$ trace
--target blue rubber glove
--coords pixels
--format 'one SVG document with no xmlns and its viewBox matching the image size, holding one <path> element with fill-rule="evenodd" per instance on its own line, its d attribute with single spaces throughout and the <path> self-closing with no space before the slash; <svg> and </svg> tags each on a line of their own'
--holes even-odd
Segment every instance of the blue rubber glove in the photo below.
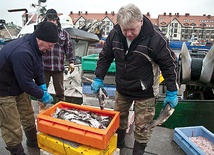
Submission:
<svg viewBox="0 0 214 155">
<path fill-rule="evenodd" d="M 47 88 L 46 84 L 43 84 L 39 86 L 42 90 L 47 92 Z"/>
<path fill-rule="evenodd" d="M 103 80 L 99 78 L 95 78 L 92 84 L 91 85 L 91 89 L 95 94 L 98 93 L 99 88 L 100 88 L 104 87 Z"/>
<path fill-rule="evenodd" d="M 53 97 L 46 91 L 44 91 L 44 94 L 41 100 L 41 102 L 42 102 L 46 105 L 47 104 L 51 104 L 53 101 Z"/>
<path fill-rule="evenodd" d="M 164 101 L 164 105 L 165 107 L 168 102 L 173 109 L 178 103 L 177 91 L 168 91 L 167 89 L 166 93 L 166 97 Z"/>
</svg>

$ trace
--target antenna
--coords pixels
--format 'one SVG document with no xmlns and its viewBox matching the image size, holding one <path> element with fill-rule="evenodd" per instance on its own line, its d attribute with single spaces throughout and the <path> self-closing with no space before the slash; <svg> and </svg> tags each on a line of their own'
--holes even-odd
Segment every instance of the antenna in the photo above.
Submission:
<svg viewBox="0 0 214 155">
<path fill-rule="evenodd" d="M 44 12 L 46 9 L 45 10 L 46 5 L 42 6 L 41 3 L 45 3 L 47 1 L 45 0 L 38 0 L 38 4 L 31 4 L 32 7 L 36 8 L 36 10 L 32 15 L 29 20 L 28 17 L 28 10 L 26 9 L 16 9 L 8 10 L 8 12 L 14 12 L 21 11 L 25 11 L 26 18 L 26 22 L 19 33 L 17 34 L 16 38 L 18 38 L 23 31 L 25 29 L 35 16 L 36 14 L 36 21 L 34 22 L 38 23 L 40 22 L 39 20 L 42 14 L 43 16 Z"/>
</svg>

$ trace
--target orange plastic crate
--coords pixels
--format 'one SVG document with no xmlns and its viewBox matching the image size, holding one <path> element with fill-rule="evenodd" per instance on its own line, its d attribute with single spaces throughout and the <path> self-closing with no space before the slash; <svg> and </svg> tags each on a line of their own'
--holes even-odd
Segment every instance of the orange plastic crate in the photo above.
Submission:
<svg viewBox="0 0 214 155">
<path fill-rule="evenodd" d="M 106 149 L 110 140 L 110 139 L 115 132 L 119 126 L 119 112 L 111 110 L 100 110 L 99 108 L 89 107 L 91 106 L 80 105 L 64 102 L 58 102 L 58 103 L 41 113 L 37 115 L 37 121 L 38 131 L 58 137 L 73 141 L 86 145 L 101 149 Z M 112 118 L 111 122 L 110 123 L 106 129 L 100 129 L 87 126 L 71 122 L 56 118 L 53 118 L 51 115 L 56 112 L 55 111 L 57 107 L 60 108 L 73 108 L 85 111 L 90 111 L 99 115 L 107 116 L 111 116 Z"/>
</svg>

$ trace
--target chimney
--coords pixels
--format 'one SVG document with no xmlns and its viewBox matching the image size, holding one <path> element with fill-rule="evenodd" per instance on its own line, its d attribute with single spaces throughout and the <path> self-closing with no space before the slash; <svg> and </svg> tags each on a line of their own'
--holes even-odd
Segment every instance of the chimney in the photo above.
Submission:
<svg viewBox="0 0 214 155">
<path fill-rule="evenodd" d="M 203 14 L 203 16 L 206 16 L 206 14 Z"/>
<path fill-rule="evenodd" d="M 207 16 L 210 20 L 211 16 L 211 15 L 207 15 Z"/>
<path fill-rule="evenodd" d="M 179 17 L 179 13 L 177 13 L 177 17 Z"/>
<path fill-rule="evenodd" d="M 114 11 L 113 11 L 111 13 L 114 17 Z"/>
<path fill-rule="evenodd" d="M 173 15 L 171 14 L 173 13 L 169 13 L 169 16 Z"/>
<path fill-rule="evenodd" d="M 74 14 L 73 13 L 73 11 L 70 11 L 70 15 Z"/>
<path fill-rule="evenodd" d="M 78 15 L 82 14 L 81 13 L 81 11 L 78 11 Z"/>
<path fill-rule="evenodd" d="M 89 12 L 85 11 L 85 15 L 89 14 L 87 13 Z"/>
<path fill-rule="evenodd" d="M 109 12 L 105 11 L 105 15 L 109 14 L 107 13 Z"/>
<path fill-rule="evenodd" d="M 147 16 L 150 16 L 150 14 L 151 13 L 147 12 Z"/>
<path fill-rule="evenodd" d="M 164 16 L 166 16 L 166 12 L 164 12 Z"/>
<path fill-rule="evenodd" d="M 185 16 L 189 16 L 189 13 L 185 13 Z"/>
</svg>

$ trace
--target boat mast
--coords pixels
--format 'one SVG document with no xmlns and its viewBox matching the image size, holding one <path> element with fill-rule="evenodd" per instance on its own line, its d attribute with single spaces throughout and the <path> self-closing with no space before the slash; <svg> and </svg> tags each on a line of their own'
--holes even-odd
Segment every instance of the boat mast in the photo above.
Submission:
<svg viewBox="0 0 214 155">
<path fill-rule="evenodd" d="M 38 4 L 31 4 L 32 7 L 36 8 L 36 10 L 31 16 L 29 20 L 28 17 L 29 14 L 27 9 L 18 9 L 8 10 L 8 12 L 23 11 L 25 11 L 26 21 L 26 22 L 19 33 L 17 34 L 16 38 L 18 38 L 23 31 L 26 26 L 30 24 L 31 21 L 32 23 L 32 19 L 36 16 L 36 21 L 34 22 L 38 23 L 40 22 L 40 18 L 42 14 L 43 16 L 45 9 L 46 11 L 45 7 L 47 6 L 41 6 L 43 5 L 41 4 L 46 2 L 46 0 L 38 0 Z"/>
</svg>

